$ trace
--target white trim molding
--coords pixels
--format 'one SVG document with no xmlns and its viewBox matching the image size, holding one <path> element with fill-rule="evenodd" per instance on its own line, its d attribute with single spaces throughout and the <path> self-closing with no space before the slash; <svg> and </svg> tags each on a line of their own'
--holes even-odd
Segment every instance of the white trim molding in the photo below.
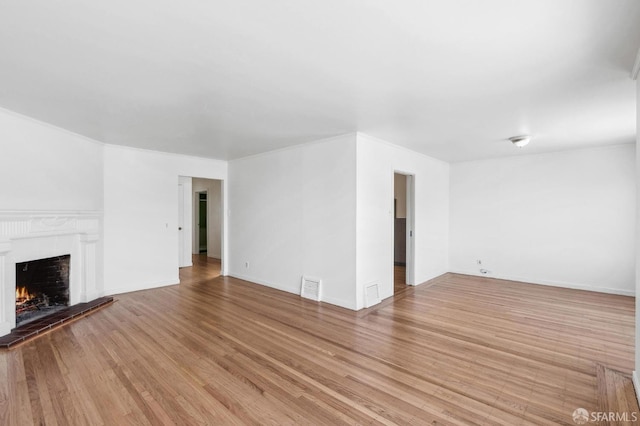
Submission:
<svg viewBox="0 0 640 426">
<path fill-rule="evenodd" d="M 637 371 L 634 370 L 632 374 L 632 380 L 634 387 L 635 394 L 638 401 L 638 405 L 640 406 L 640 382 L 638 378 Z"/>
<path fill-rule="evenodd" d="M 100 227 L 101 213 L 92 211 L 85 212 L 77 211 L 0 211 L 0 238 L 9 239 L 24 238 L 53 235 L 63 235 L 85 233 L 90 233 L 99 234 Z"/>
<path fill-rule="evenodd" d="M 627 296 L 635 297 L 635 290 L 630 290 L 602 287 L 597 287 L 589 285 L 559 281 L 549 281 L 516 276 L 508 276 L 491 273 L 484 275 L 479 273 L 474 270 L 453 270 L 448 272 L 455 274 L 474 276 L 522 283 L 527 284 L 541 285 L 555 287 L 579 290 Z"/>
<path fill-rule="evenodd" d="M 180 279 L 177 277 L 175 277 L 170 279 L 150 282 L 136 283 L 138 284 L 123 287 L 113 288 L 109 288 L 103 295 L 114 295 L 134 292 L 147 290 L 176 285 L 180 284 Z"/>
</svg>

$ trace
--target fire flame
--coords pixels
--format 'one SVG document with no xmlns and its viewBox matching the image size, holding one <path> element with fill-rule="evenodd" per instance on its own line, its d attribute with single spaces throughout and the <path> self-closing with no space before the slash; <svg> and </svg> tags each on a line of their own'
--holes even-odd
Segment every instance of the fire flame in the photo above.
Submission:
<svg viewBox="0 0 640 426">
<path fill-rule="evenodd" d="M 16 290 L 16 303 L 23 303 L 34 298 L 36 296 L 29 293 L 26 287 L 17 287 Z"/>
</svg>

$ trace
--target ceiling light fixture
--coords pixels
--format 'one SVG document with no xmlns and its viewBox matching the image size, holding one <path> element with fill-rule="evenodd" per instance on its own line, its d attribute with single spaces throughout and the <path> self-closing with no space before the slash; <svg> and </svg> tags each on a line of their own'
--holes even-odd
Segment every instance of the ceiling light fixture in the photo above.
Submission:
<svg viewBox="0 0 640 426">
<path fill-rule="evenodd" d="M 530 136 L 526 135 L 520 135 L 522 136 L 518 136 L 510 137 L 509 139 L 515 146 L 521 148 L 525 146 L 530 142 L 531 138 Z"/>
</svg>

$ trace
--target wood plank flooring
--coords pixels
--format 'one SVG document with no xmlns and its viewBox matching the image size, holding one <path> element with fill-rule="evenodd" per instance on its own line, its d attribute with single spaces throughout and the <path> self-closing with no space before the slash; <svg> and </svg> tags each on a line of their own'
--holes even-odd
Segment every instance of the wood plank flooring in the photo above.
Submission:
<svg viewBox="0 0 640 426">
<path fill-rule="evenodd" d="M 406 284 L 406 267 L 402 266 L 394 265 L 394 295 L 397 295 L 402 292 L 406 290 L 408 286 Z"/>
<path fill-rule="evenodd" d="M 597 369 L 599 411 L 603 413 L 621 413 L 622 416 L 613 418 L 607 417 L 607 424 L 614 426 L 623 426 L 627 424 L 640 422 L 640 411 L 631 378 L 629 376 L 603 366 L 598 364 Z M 636 412 L 636 416 L 630 415 Z M 636 422 L 632 422 L 635 418 Z"/>
<path fill-rule="evenodd" d="M 629 375 L 633 367 L 634 298 L 448 274 L 425 286 L 412 287 L 384 306 L 356 313 L 236 279 L 217 276 L 216 262 L 197 257 L 194 267 L 181 270 L 182 285 L 120 295 L 111 307 L 0 355 L 0 425 L 245 424 L 392 424 L 485 425 L 574 424 L 571 416 L 576 407 L 597 411 L 599 404 L 596 393 L 598 364 Z"/>
</svg>

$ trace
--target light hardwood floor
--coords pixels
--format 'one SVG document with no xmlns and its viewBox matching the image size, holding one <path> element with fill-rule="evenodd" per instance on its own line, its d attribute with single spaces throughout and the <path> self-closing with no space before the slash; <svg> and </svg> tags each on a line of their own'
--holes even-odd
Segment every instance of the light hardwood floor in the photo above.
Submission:
<svg viewBox="0 0 640 426">
<path fill-rule="evenodd" d="M 406 267 L 402 266 L 394 265 L 394 295 L 397 295 L 406 290 L 407 290 L 406 279 Z"/>
<path fill-rule="evenodd" d="M 412 287 L 381 307 L 356 313 L 243 281 L 217 276 L 216 263 L 198 257 L 194 267 L 181 270 L 182 285 L 121 295 L 113 305 L 11 351 L 0 353 L 0 425 L 50 424 L 54 425 L 189 424 L 441 424 L 469 425 L 574 424 L 570 415 L 578 407 L 597 410 L 597 370 L 600 365 L 629 374 L 633 368 L 634 298 L 624 297 L 449 274 L 424 286 Z"/>
</svg>

